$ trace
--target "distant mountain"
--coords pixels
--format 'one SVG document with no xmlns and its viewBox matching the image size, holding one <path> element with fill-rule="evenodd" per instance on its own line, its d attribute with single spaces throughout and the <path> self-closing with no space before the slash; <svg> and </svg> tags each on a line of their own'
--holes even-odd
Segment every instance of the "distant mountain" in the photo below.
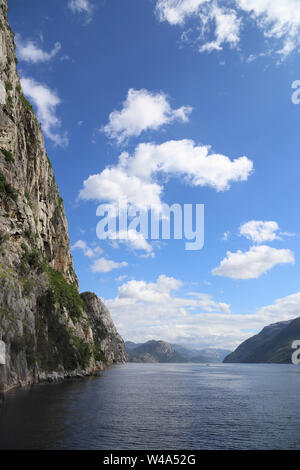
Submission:
<svg viewBox="0 0 300 470">
<path fill-rule="evenodd" d="M 195 349 L 189 348 L 188 347 L 177 344 L 172 344 L 172 346 L 176 352 L 183 356 L 185 359 L 192 360 L 192 358 L 198 356 L 200 351 Z"/>
<path fill-rule="evenodd" d="M 195 356 L 190 360 L 195 363 L 195 362 L 202 363 L 200 362 L 218 363 L 222 363 L 224 359 L 232 351 L 223 349 L 208 348 L 203 350 L 199 351 L 198 355 Z"/>
<path fill-rule="evenodd" d="M 184 357 L 177 353 L 174 349 L 171 344 L 163 341 L 156 341 L 152 340 L 145 343 L 132 348 L 132 342 L 127 350 L 128 357 L 130 362 L 162 363 L 178 363 L 187 362 Z"/>
<path fill-rule="evenodd" d="M 127 352 L 130 362 L 157 362 L 166 363 L 171 362 L 182 363 L 191 362 L 195 363 L 222 362 L 224 357 L 228 355 L 230 351 L 227 350 L 210 348 L 199 350 L 190 348 L 177 344 L 173 344 L 163 341 L 156 341 L 152 340 L 145 343 L 135 343 L 128 340 L 125 344 Z"/>
<path fill-rule="evenodd" d="M 224 363 L 291 363 L 291 358 L 293 351 L 291 347 L 293 341 L 299 339 L 300 341 L 300 318 L 298 318 L 293 320 L 275 323 L 266 327 L 258 334 L 250 338 L 241 344 L 234 352 L 230 354 L 224 359 Z"/>
<path fill-rule="evenodd" d="M 222 362 L 225 357 L 231 352 L 230 350 L 211 348 L 202 349 L 200 350 L 187 348 L 182 346 L 183 345 L 171 344 L 177 352 L 183 356 L 190 362 L 199 363 L 204 363 L 211 362 L 217 363 Z"/>
</svg>

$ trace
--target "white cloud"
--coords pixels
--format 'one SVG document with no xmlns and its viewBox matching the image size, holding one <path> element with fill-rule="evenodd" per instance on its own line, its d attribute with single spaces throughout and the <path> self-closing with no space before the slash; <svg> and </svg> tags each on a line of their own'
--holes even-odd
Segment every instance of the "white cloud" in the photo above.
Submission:
<svg viewBox="0 0 300 470">
<path fill-rule="evenodd" d="M 240 235 L 245 237 L 255 243 L 261 243 L 273 241 L 280 238 L 278 235 L 279 227 L 277 222 L 273 221 L 258 221 L 252 220 L 240 226 L 239 231 Z"/>
<path fill-rule="evenodd" d="M 221 262 L 219 266 L 212 271 L 213 275 L 228 277 L 234 279 L 252 279 L 257 278 L 279 264 L 294 263 L 295 259 L 292 251 L 285 249 L 277 249 L 264 245 L 250 247 L 252 248 L 247 252 L 238 251 L 234 253 L 230 252 L 227 252 L 226 257 Z"/>
<path fill-rule="evenodd" d="M 133 280 L 128 282 L 120 287 L 119 288 L 119 298 L 122 299 L 141 300 L 144 302 L 158 303 L 170 300 L 170 295 L 171 291 L 178 290 L 182 286 L 182 282 L 174 278 L 161 275 L 158 279 L 156 283 L 147 283 L 144 281 L 139 281 Z"/>
<path fill-rule="evenodd" d="M 143 208 L 160 207 L 163 187 L 156 182 L 156 178 L 159 174 L 183 178 L 185 182 L 195 187 L 200 186 L 207 186 L 219 191 L 227 190 L 233 182 L 246 181 L 253 170 L 253 163 L 244 156 L 233 160 L 224 155 L 210 153 L 210 148 L 206 146 L 196 146 L 192 140 L 182 140 L 180 141 L 169 141 L 160 145 L 150 144 L 139 144 L 131 157 L 126 151 L 120 155 L 118 166 L 105 169 L 102 173 L 90 176 L 84 183 L 79 197 L 84 200 L 95 200 L 121 204 L 128 203 Z"/>
<path fill-rule="evenodd" d="M 227 232 L 224 232 L 222 239 L 222 241 L 226 241 L 228 240 L 230 236 L 230 232 L 229 231 L 225 231 Z"/>
<path fill-rule="evenodd" d="M 280 234 L 278 235 L 285 237 L 296 237 L 297 235 L 296 233 L 284 232 L 280 232 Z"/>
<path fill-rule="evenodd" d="M 26 62 L 33 63 L 45 62 L 49 61 L 57 55 L 61 48 L 61 44 L 59 42 L 55 43 L 55 44 L 51 52 L 47 52 L 38 47 L 36 43 L 31 40 L 27 40 L 23 41 L 20 35 L 16 34 L 15 38 L 16 46 L 16 51 L 18 59 Z"/>
<path fill-rule="evenodd" d="M 84 253 L 84 255 L 91 258 L 92 257 L 98 256 L 103 253 L 103 250 L 99 247 L 90 247 L 86 242 L 82 240 L 78 240 L 71 248 L 73 251 L 79 249 Z"/>
<path fill-rule="evenodd" d="M 89 0 L 69 0 L 68 6 L 73 13 L 85 13 L 89 15 L 91 15 L 93 11 L 94 7 L 93 6 Z"/>
<path fill-rule="evenodd" d="M 137 206 L 138 207 L 143 207 L 160 206 L 160 195 L 163 188 L 156 183 L 146 183 L 141 179 L 133 175 L 128 175 L 125 169 L 118 167 L 112 167 L 104 170 L 99 174 L 91 175 L 83 184 L 83 189 L 80 191 L 79 198 L 85 200 L 95 200 L 123 204 L 128 202 Z"/>
<path fill-rule="evenodd" d="M 184 307 L 190 311 L 194 311 L 197 307 L 206 312 L 215 312 L 230 313 L 230 307 L 227 303 L 221 302 L 215 302 L 210 295 L 196 292 L 188 292 L 185 297 L 175 296 L 173 292 L 179 291 L 183 285 L 183 281 L 164 275 L 160 275 L 156 282 L 150 282 L 131 280 L 122 285 L 118 289 L 118 295 L 116 299 L 109 304 L 116 306 L 129 305 L 137 305 L 141 302 L 147 309 L 146 304 L 151 305 L 156 310 L 162 305 L 162 312 L 169 304 L 170 308 L 169 315 L 171 318 L 174 313 L 174 308 L 183 312 Z M 150 324 L 152 320 L 150 316 L 148 320 Z"/>
<path fill-rule="evenodd" d="M 270 242 L 276 240 L 282 240 L 282 237 L 295 237 L 296 235 L 295 233 L 285 232 L 279 232 L 279 226 L 277 222 L 273 221 L 259 221 L 253 220 L 242 224 L 239 228 L 239 234 L 245 237 L 250 240 L 254 243 L 260 244 L 266 242 Z"/>
<path fill-rule="evenodd" d="M 157 130 L 162 126 L 173 122 L 176 120 L 187 122 L 193 108 L 186 106 L 173 110 L 168 101 L 167 96 L 163 93 L 152 93 L 145 89 L 139 90 L 129 89 L 126 101 L 123 104 L 123 109 L 120 111 L 113 111 L 109 117 L 109 123 L 102 128 L 108 138 L 115 139 L 120 143 L 133 136 L 139 136 L 143 131 L 150 130 Z"/>
<path fill-rule="evenodd" d="M 160 21 L 167 21 L 173 25 L 179 24 L 183 24 L 186 18 L 200 12 L 200 8 L 203 4 L 207 3 L 207 0 L 158 0 L 156 5 L 156 9 L 160 19 Z"/>
<path fill-rule="evenodd" d="M 300 13 L 298 0 L 278 0 L 274 1 L 266 0 L 236 0 L 238 7 L 249 14 L 255 19 L 258 26 L 264 33 L 266 37 L 278 39 L 282 40 L 282 46 L 276 51 L 284 58 L 299 46 L 300 21 Z"/>
<path fill-rule="evenodd" d="M 128 262 L 120 262 L 120 263 L 104 258 L 100 258 L 93 263 L 91 268 L 94 273 L 106 273 L 110 272 L 115 269 L 123 268 L 128 266 Z"/>
<path fill-rule="evenodd" d="M 210 30 L 211 24 L 215 24 L 215 38 L 213 41 L 209 41 L 201 45 L 199 49 L 200 52 L 210 52 L 214 50 L 220 51 L 226 43 L 233 47 L 239 43 L 240 37 L 241 20 L 237 16 L 236 12 L 228 8 L 224 9 L 213 5 L 207 12 L 202 14 L 203 34 L 205 37 L 205 32 Z"/>
<path fill-rule="evenodd" d="M 300 316 L 300 292 L 278 300 L 273 304 L 264 307 L 258 310 L 253 314 L 235 314 L 231 312 L 229 304 L 215 301 L 212 297 L 206 294 L 193 292 L 186 295 L 180 295 L 179 291 L 183 285 L 182 281 L 162 275 L 154 282 L 132 280 L 120 286 L 117 297 L 105 301 L 120 332 L 124 338 L 137 342 L 142 342 L 152 339 L 169 341 L 175 343 L 188 344 L 195 347 L 216 347 L 234 349 L 243 341 L 257 332 L 267 325 L 279 321 L 289 320 Z"/>
<path fill-rule="evenodd" d="M 240 40 L 241 19 L 233 8 L 229 8 L 230 2 L 203 0 L 158 0 L 156 8 L 160 21 L 166 21 L 173 25 L 184 25 L 186 20 L 191 17 L 196 16 L 200 24 L 200 29 L 201 33 L 198 39 L 202 45 L 198 48 L 200 52 L 210 52 L 214 50 L 221 50 L 226 43 L 232 47 L 237 46 Z M 211 41 L 206 41 L 206 38 L 210 36 L 213 31 L 215 38 Z M 199 28 L 197 28 L 197 34 L 199 35 Z M 188 35 L 184 33 L 184 38 Z"/>
<path fill-rule="evenodd" d="M 130 173 L 133 173 L 143 179 L 147 179 L 160 172 L 171 175 L 184 177 L 187 182 L 193 186 L 209 186 L 219 191 L 223 191 L 229 189 L 232 182 L 247 180 L 253 168 L 252 162 L 245 157 L 242 157 L 232 160 L 228 157 L 220 154 L 210 153 L 210 148 L 207 146 L 198 146 L 191 140 L 183 140 L 177 141 L 173 140 L 159 145 L 151 144 L 140 144 L 136 149 L 135 154 L 131 157 L 124 155 L 121 161 L 122 166 L 127 168 Z"/>
<path fill-rule="evenodd" d="M 273 48 L 283 59 L 298 47 L 300 43 L 299 37 L 300 29 L 300 13 L 298 0 L 193 0 L 157 0 L 156 9 L 160 21 L 166 21 L 173 25 L 179 25 L 183 26 L 188 19 L 196 19 L 202 31 L 199 39 L 205 42 L 205 38 L 213 31 L 216 37 L 214 41 L 207 42 L 200 47 L 200 51 L 210 51 L 214 49 L 220 50 L 223 44 L 228 43 L 232 46 L 237 46 L 240 42 L 242 25 L 247 20 L 253 22 L 258 30 L 262 31 L 266 38 L 272 39 L 274 43 Z"/>
<path fill-rule="evenodd" d="M 61 121 L 56 115 L 56 108 L 61 102 L 60 98 L 58 97 L 56 93 L 45 85 L 37 82 L 35 79 L 22 77 L 21 84 L 25 95 L 37 106 L 37 117 L 41 122 L 43 130 L 48 138 L 50 139 L 58 145 L 65 146 L 69 143 L 66 134 L 62 135 L 54 130 L 61 126 Z"/>
<path fill-rule="evenodd" d="M 277 319 L 288 320 L 294 318 L 300 317 L 300 292 L 297 293 L 290 295 L 280 299 L 277 299 L 274 304 L 262 307 L 258 312 L 258 316 L 259 315 L 267 322 L 277 321 Z"/>
<path fill-rule="evenodd" d="M 125 244 L 130 248 L 134 250 L 140 251 L 144 251 L 150 255 L 151 254 L 153 250 L 152 246 L 148 243 L 143 234 L 136 231 L 132 229 L 130 229 L 126 231 L 120 231 L 116 234 L 118 239 L 116 241 L 119 243 Z"/>
</svg>

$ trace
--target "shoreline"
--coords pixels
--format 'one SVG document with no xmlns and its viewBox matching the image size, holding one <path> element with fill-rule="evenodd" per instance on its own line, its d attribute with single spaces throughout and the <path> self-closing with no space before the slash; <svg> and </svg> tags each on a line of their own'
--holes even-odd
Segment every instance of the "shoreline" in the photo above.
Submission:
<svg viewBox="0 0 300 470">
<path fill-rule="evenodd" d="M 127 363 L 117 363 L 115 364 L 109 364 L 92 370 L 88 372 L 83 370 L 67 371 L 63 373 L 57 372 L 47 373 L 43 372 L 39 374 L 35 380 L 30 380 L 27 382 L 23 382 L 21 381 L 15 384 L 12 384 L 0 389 L 0 392 L 5 394 L 14 389 L 18 388 L 22 389 L 36 385 L 48 383 L 51 384 L 61 383 L 61 382 L 72 379 L 79 379 L 98 376 L 102 372 L 109 369 L 114 365 L 124 365 Z"/>
</svg>

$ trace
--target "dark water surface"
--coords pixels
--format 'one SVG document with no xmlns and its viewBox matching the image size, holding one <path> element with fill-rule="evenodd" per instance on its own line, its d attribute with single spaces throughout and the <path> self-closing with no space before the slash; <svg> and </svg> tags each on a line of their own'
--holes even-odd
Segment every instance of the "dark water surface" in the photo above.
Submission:
<svg viewBox="0 0 300 470">
<path fill-rule="evenodd" d="M 0 420 L 0 449 L 119 449 L 125 450 L 150 449 L 300 449 L 300 370 L 298 366 L 288 365 L 255 365 L 219 364 L 208 366 L 200 364 L 129 364 L 111 368 L 95 378 L 66 381 L 57 385 L 39 385 L 23 390 L 13 390 L 6 395 L 5 411 Z"/>
</svg>

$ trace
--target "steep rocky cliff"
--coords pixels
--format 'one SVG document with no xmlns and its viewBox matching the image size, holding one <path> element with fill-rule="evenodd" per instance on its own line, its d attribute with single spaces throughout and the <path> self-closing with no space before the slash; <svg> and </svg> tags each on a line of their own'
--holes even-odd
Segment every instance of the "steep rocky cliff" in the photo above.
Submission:
<svg viewBox="0 0 300 470">
<path fill-rule="evenodd" d="M 5 350 L 5 366 L 0 364 L 0 387 L 5 388 L 19 384 L 31 383 L 50 378 L 87 374 L 103 368 L 108 364 L 126 361 L 125 347 L 113 324 L 108 311 L 94 294 L 79 295 L 78 284 L 70 252 L 67 222 L 63 202 L 59 194 L 51 164 L 46 152 L 41 128 L 30 104 L 23 95 L 16 67 L 14 36 L 7 22 L 7 0 L 0 0 L 0 336 L 1 348 Z"/>
</svg>

